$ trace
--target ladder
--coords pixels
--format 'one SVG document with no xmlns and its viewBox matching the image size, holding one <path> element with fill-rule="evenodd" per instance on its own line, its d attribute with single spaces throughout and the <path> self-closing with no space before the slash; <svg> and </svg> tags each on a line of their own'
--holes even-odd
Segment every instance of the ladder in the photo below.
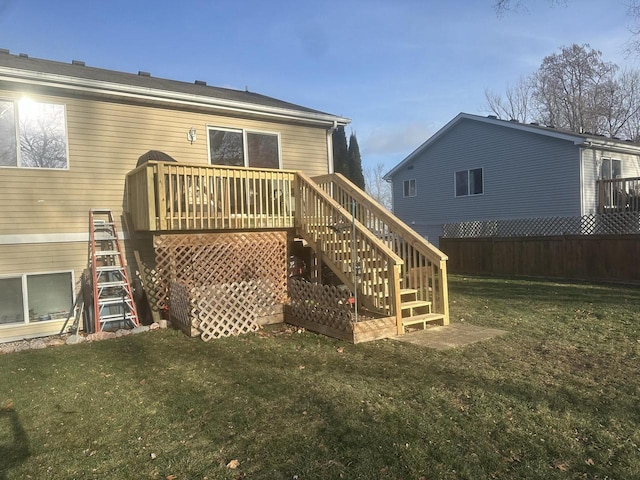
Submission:
<svg viewBox="0 0 640 480">
<path fill-rule="evenodd" d="M 139 325 L 138 317 L 127 272 L 125 260 L 111 210 L 103 209 L 89 209 L 90 245 L 89 263 L 92 277 L 94 332 L 124 328 L 135 327 Z"/>
</svg>

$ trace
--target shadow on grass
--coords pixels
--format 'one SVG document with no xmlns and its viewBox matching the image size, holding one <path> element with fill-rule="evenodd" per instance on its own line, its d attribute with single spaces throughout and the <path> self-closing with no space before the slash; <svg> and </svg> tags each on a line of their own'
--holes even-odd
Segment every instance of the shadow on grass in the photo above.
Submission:
<svg viewBox="0 0 640 480">
<path fill-rule="evenodd" d="M 6 444 L 0 444 L 0 480 L 6 479 L 10 469 L 14 468 L 25 462 L 30 455 L 30 449 L 27 435 L 18 417 L 18 413 L 13 408 L 5 410 L 0 410 L 0 423 L 5 424 L 0 427 L 2 430 L 6 430 L 10 432 L 11 440 Z"/>
</svg>

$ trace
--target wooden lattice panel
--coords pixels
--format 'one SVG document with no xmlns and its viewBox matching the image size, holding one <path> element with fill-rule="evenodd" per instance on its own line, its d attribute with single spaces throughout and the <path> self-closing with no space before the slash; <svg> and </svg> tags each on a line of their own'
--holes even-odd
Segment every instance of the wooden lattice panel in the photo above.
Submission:
<svg viewBox="0 0 640 480">
<path fill-rule="evenodd" d="M 219 285 L 211 285 L 201 290 L 200 295 L 196 302 L 197 315 L 200 320 L 199 327 L 203 341 L 208 341 L 214 338 L 233 336 L 256 331 L 259 329 L 255 310 L 246 306 L 253 305 L 257 302 L 256 291 L 258 287 L 252 282 L 243 282 Z"/>
<path fill-rule="evenodd" d="M 534 236 L 581 235 L 640 234 L 640 212 L 618 212 L 599 215 L 587 215 L 580 217 L 557 217 L 486 221 L 474 221 L 443 225 L 443 238 L 515 237 Z"/>
<path fill-rule="evenodd" d="M 353 326 L 352 309 L 349 300 L 350 294 L 333 286 L 312 283 L 295 279 L 289 279 L 289 291 L 291 314 L 304 321 L 308 321 L 346 332 L 352 332 Z"/>
<path fill-rule="evenodd" d="M 184 332 L 189 335 L 191 335 L 192 320 L 191 309 L 191 301 L 189 288 L 185 284 L 173 281 L 170 285 L 170 295 L 172 300 L 169 311 L 171 321 Z"/>
<path fill-rule="evenodd" d="M 216 320 L 215 327 L 208 326 L 207 339 L 227 335 L 223 332 L 243 331 L 254 327 L 245 319 L 266 316 L 273 315 L 287 299 L 287 232 L 253 232 L 249 233 L 196 234 L 163 235 L 154 237 L 154 247 L 156 254 L 157 304 L 160 308 L 171 305 L 174 300 L 171 289 L 175 282 L 187 287 L 190 306 L 190 326 L 202 330 L 203 325 L 220 306 L 212 302 L 211 291 L 216 291 L 215 297 L 223 296 L 220 301 L 239 307 L 232 310 L 238 325 L 235 329 Z M 242 284 L 246 294 L 244 300 L 223 286 Z"/>
</svg>

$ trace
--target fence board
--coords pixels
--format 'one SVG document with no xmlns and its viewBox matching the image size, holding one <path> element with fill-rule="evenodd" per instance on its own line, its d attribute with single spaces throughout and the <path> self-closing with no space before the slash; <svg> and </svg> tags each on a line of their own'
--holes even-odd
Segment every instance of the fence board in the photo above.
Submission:
<svg viewBox="0 0 640 480">
<path fill-rule="evenodd" d="M 636 233 L 627 235 L 565 235 L 538 237 L 440 238 L 440 247 L 449 257 L 448 272 L 456 274 L 475 274 L 527 276 L 583 280 L 640 283 L 640 238 Z"/>
</svg>

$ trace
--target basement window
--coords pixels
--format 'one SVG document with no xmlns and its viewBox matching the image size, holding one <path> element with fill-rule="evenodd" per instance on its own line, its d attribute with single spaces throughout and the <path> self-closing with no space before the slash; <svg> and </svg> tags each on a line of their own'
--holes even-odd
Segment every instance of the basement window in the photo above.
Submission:
<svg viewBox="0 0 640 480">
<path fill-rule="evenodd" d="M 455 177 L 454 181 L 455 185 L 455 197 L 483 194 L 483 168 L 475 168 L 477 169 L 464 170 L 455 172 Z"/>
<path fill-rule="evenodd" d="M 39 102 L 25 98 L 19 101 L 0 99 L 0 166 L 7 167 L 61 169 L 68 169 L 68 163 L 66 121 L 65 105 Z"/>
<path fill-rule="evenodd" d="M 416 195 L 416 180 L 414 179 L 408 179 L 410 180 L 405 180 L 403 186 L 403 197 L 415 197 Z"/>
<path fill-rule="evenodd" d="M 4 326 L 66 319 L 73 301 L 73 277 L 72 272 L 58 272 L 42 274 L 26 274 L 10 277 L 0 278 L 0 328 Z"/>
</svg>

